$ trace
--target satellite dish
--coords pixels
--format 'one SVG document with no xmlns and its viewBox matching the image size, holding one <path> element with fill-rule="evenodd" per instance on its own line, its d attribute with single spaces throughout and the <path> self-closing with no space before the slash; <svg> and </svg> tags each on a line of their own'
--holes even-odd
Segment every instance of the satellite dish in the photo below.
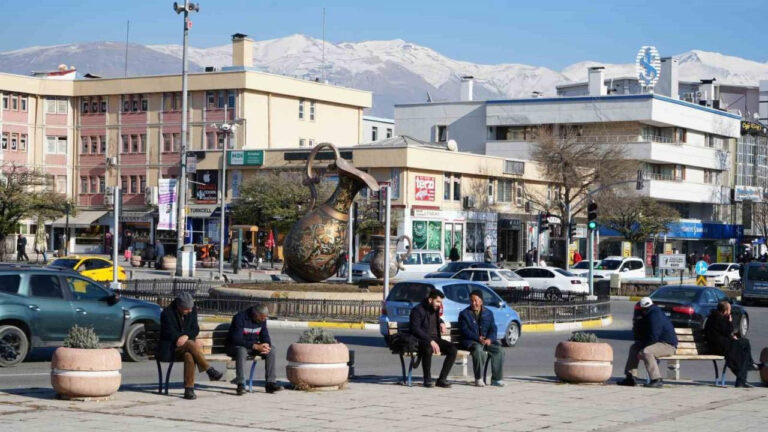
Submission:
<svg viewBox="0 0 768 432">
<path fill-rule="evenodd" d="M 450 151 L 456 152 L 458 151 L 458 147 L 457 143 L 454 139 L 450 139 L 447 143 L 447 149 Z"/>
</svg>

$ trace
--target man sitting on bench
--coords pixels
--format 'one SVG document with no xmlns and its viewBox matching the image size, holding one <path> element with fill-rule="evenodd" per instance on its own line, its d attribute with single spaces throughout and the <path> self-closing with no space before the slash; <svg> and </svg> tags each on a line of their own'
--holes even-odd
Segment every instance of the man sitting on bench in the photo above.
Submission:
<svg viewBox="0 0 768 432">
<path fill-rule="evenodd" d="M 224 375 L 209 365 L 202 351 L 202 346 L 195 340 L 199 333 L 198 319 L 193 296 L 187 292 L 179 294 L 174 301 L 161 312 L 161 319 L 159 345 L 157 355 L 157 359 L 162 362 L 170 362 L 174 360 L 174 356 L 184 362 L 184 384 L 185 390 L 184 399 L 197 399 L 194 391 L 195 377 L 195 366 L 197 366 L 200 372 L 206 372 L 211 381 L 218 381 Z"/>
<path fill-rule="evenodd" d="M 746 381 L 748 371 L 761 369 L 765 365 L 755 363 L 752 358 L 750 341 L 745 338 L 741 338 L 734 334 L 731 311 L 731 305 L 727 300 L 718 302 L 717 308 L 710 313 L 705 325 L 705 331 L 711 353 L 725 356 L 726 363 L 736 376 L 735 387 L 754 387 Z"/>
<path fill-rule="evenodd" d="M 635 386 L 638 365 L 641 358 L 644 362 L 648 374 L 651 381 L 643 386 L 647 387 L 662 388 L 663 383 L 658 366 L 657 357 L 670 356 L 675 354 L 678 342 L 673 325 L 663 311 L 655 305 L 650 297 L 644 297 L 639 301 L 640 311 L 633 324 L 633 330 L 635 342 L 630 348 L 625 368 L 626 378 L 617 384 L 624 386 Z"/>
<path fill-rule="evenodd" d="M 490 357 L 492 368 L 492 380 L 491 385 L 498 387 L 503 387 L 503 368 L 504 352 L 497 340 L 497 329 L 492 312 L 483 306 L 482 292 L 475 290 L 470 293 L 470 306 L 462 311 L 459 316 L 459 326 L 461 334 L 461 341 L 460 346 L 464 349 L 469 350 L 472 356 L 475 381 L 476 386 L 484 388 L 483 369 L 487 358 Z"/>
<path fill-rule="evenodd" d="M 226 353 L 236 361 L 236 376 L 235 381 L 237 386 L 236 391 L 237 395 L 243 395 L 245 391 L 245 369 L 248 356 L 259 356 L 265 360 L 266 382 L 265 388 L 267 393 L 273 393 L 282 390 L 282 387 L 276 384 L 275 365 L 275 355 L 267 327 L 268 309 L 265 305 L 257 304 L 236 314 L 231 321 L 226 342 Z"/>
<path fill-rule="evenodd" d="M 431 376 L 431 362 L 433 354 L 437 355 L 444 354 L 445 358 L 436 386 L 449 389 L 452 385 L 446 381 L 457 355 L 457 349 L 452 343 L 441 338 L 441 324 L 440 311 L 444 294 L 436 289 L 432 289 L 425 300 L 411 310 L 409 319 L 411 334 L 419 340 L 419 355 L 423 366 L 424 386 L 428 388 L 434 387 Z"/>
</svg>

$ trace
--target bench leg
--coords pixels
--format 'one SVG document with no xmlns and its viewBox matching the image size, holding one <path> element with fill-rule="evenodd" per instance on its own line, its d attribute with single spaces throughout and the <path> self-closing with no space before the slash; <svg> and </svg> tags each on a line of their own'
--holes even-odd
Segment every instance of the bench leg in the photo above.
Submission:
<svg viewBox="0 0 768 432">
<path fill-rule="evenodd" d="M 165 392 L 164 390 L 165 395 L 169 395 L 169 387 L 170 377 L 174 362 L 172 360 L 169 364 L 166 374 L 165 381 Z"/>
<path fill-rule="evenodd" d="M 248 392 L 251 393 L 253 392 L 253 379 L 257 362 L 257 358 L 254 358 L 252 362 L 252 367 L 251 365 L 250 371 L 248 385 Z"/>
<path fill-rule="evenodd" d="M 675 360 L 671 361 L 667 360 L 667 378 L 671 380 L 676 380 L 676 381 L 680 379 L 680 364 L 679 360 Z"/>
<path fill-rule="evenodd" d="M 162 394 L 163 392 L 163 375 L 162 371 L 161 362 L 158 360 L 156 360 L 157 371 L 158 375 L 158 394 Z"/>
</svg>

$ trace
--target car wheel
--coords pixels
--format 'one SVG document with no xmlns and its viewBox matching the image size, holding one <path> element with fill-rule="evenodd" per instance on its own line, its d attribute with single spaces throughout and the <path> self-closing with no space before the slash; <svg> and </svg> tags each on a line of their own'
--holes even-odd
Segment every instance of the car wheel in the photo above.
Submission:
<svg viewBox="0 0 768 432">
<path fill-rule="evenodd" d="M 559 289 L 555 287 L 551 287 L 546 289 L 545 294 L 545 299 L 549 301 L 556 301 L 561 299 L 562 295 Z"/>
<path fill-rule="evenodd" d="M 520 337 L 520 327 L 518 323 L 513 321 L 509 325 L 506 330 L 504 337 L 502 341 L 503 346 L 507 347 L 511 347 L 515 346 L 518 341 Z"/>
<path fill-rule="evenodd" d="M 128 331 L 123 352 L 129 361 L 136 362 L 147 360 L 150 354 L 144 323 L 132 324 Z"/>
<path fill-rule="evenodd" d="M 17 365 L 23 361 L 27 355 L 30 348 L 29 339 L 24 331 L 18 327 L 11 325 L 0 326 L 0 367 L 12 367 Z"/>
<path fill-rule="evenodd" d="M 749 321 L 747 317 L 748 316 L 742 315 L 739 322 L 738 333 L 739 337 L 743 338 L 747 335 L 749 328 Z"/>
</svg>

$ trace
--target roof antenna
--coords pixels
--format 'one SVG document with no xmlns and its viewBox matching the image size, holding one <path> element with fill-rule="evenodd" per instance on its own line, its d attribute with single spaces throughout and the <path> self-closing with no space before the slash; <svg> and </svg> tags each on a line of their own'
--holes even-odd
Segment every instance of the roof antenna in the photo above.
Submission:
<svg viewBox="0 0 768 432">
<path fill-rule="evenodd" d="M 127 20 L 126 35 L 125 50 L 124 71 L 124 77 L 127 77 L 128 67 L 128 48 L 129 36 L 130 20 Z"/>
</svg>

